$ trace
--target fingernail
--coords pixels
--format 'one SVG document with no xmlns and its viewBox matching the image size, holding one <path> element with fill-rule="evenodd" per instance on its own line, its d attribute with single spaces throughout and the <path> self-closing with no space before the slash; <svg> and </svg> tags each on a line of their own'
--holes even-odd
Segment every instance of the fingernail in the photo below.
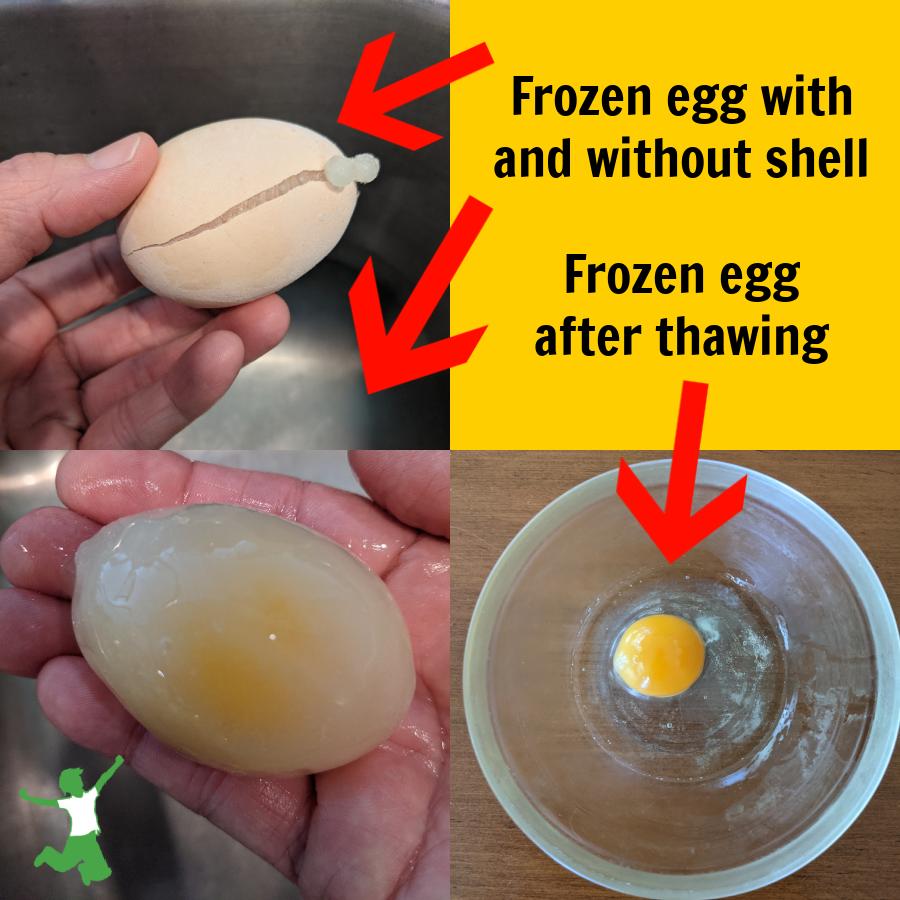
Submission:
<svg viewBox="0 0 900 900">
<path fill-rule="evenodd" d="M 141 134 L 135 134 L 121 139 L 86 156 L 87 161 L 94 169 L 109 169 L 125 165 L 133 159 L 141 139 Z"/>
</svg>

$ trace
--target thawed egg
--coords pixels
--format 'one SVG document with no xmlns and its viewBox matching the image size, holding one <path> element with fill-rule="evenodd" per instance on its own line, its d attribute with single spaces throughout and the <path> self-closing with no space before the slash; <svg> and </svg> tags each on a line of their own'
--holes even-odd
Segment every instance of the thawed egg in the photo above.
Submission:
<svg viewBox="0 0 900 900">
<path fill-rule="evenodd" d="M 644 617 L 636 621 L 625 630 L 614 653 L 613 663 L 616 673 L 629 688 L 645 696 L 668 697 L 682 693 L 694 683 L 702 672 L 705 656 L 705 646 L 699 633 L 688 621 L 676 616 L 659 614 Z"/>
<path fill-rule="evenodd" d="M 240 506 L 204 504 L 147 512 L 112 522 L 78 548 L 73 609 L 74 632 L 87 662 L 127 708 L 155 737 L 194 760 L 233 772 L 283 776 L 328 770 L 356 759 L 386 740 L 404 717 L 414 692 L 415 678 L 410 640 L 402 615 L 380 578 L 343 547 L 302 526 Z"/>
</svg>

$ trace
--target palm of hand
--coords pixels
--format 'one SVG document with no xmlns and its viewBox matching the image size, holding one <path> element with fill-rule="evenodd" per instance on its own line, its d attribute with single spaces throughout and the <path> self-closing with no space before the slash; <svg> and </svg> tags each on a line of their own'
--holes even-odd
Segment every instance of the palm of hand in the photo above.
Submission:
<svg viewBox="0 0 900 900">
<path fill-rule="evenodd" d="M 222 397 L 242 366 L 264 354 L 282 339 L 289 323 L 286 305 L 274 295 L 217 314 L 187 307 L 155 296 L 144 298 L 73 329 L 61 331 L 76 320 L 118 300 L 140 286 L 122 261 L 115 238 L 103 238 L 20 271 L 0 286 L 0 446 L 19 448 L 129 448 L 158 447 Z"/>
<path fill-rule="evenodd" d="M 1 593 L 0 616 L 13 640 L 0 642 L 0 667 L 16 674 L 38 675 L 38 697 L 49 720 L 73 740 L 112 757 L 121 752 L 134 769 L 255 851 L 298 885 L 305 898 L 437 898 L 445 895 L 449 860 L 449 650 L 447 642 L 449 591 L 449 547 L 445 541 L 408 528 L 363 498 L 284 477 L 189 463 L 175 454 L 126 454 L 78 460 L 68 457 L 60 467 L 57 490 L 69 509 L 48 508 L 31 513 L 13 526 L 0 544 L 0 564 L 17 587 Z M 158 742 L 129 715 L 88 666 L 75 644 L 68 601 L 74 581 L 72 560 L 76 547 L 108 521 L 145 509 L 198 501 L 240 503 L 308 525 L 349 548 L 383 578 L 403 612 L 412 639 L 417 675 L 417 690 L 407 716 L 389 740 L 356 762 L 315 776 L 277 780 L 241 778 L 191 762 Z"/>
</svg>

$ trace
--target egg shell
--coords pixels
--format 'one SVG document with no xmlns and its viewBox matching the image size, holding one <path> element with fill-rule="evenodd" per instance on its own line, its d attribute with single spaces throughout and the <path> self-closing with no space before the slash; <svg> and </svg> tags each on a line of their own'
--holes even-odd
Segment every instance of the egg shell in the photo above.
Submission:
<svg viewBox="0 0 900 900">
<path fill-rule="evenodd" d="M 166 243 L 222 216 L 234 207 L 300 173 L 324 171 L 326 161 L 342 152 L 332 141 L 304 126 L 276 120 L 252 118 L 214 122 L 179 135 L 159 146 L 159 162 L 147 186 L 123 216 L 117 230 L 121 253 L 128 267 L 144 285 L 157 294 L 197 308 L 239 305 L 281 289 L 311 269 L 334 248 L 348 225 L 358 198 L 355 182 L 339 189 L 326 181 L 309 181 L 255 206 L 206 231 L 165 246 L 149 246 Z"/>
<path fill-rule="evenodd" d="M 389 737 L 407 713 L 416 681 L 409 635 L 400 610 L 380 578 L 345 548 L 309 529 L 276 516 L 239 506 L 200 504 L 141 513 L 111 522 L 78 548 L 72 610 L 75 635 L 86 661 L 136 719 L 165 744 L 198 762 L 241 774 L 285 776 L 314 773 L 343 765 L 369 752 Z"/>
</svg>

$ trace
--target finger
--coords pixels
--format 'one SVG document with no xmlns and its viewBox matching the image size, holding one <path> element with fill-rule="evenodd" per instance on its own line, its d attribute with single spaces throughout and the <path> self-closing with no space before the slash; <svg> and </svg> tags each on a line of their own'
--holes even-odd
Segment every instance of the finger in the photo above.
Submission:
<svg viewBox="0 0 900 900">
<path fill-rule="evenodd" d="M 53 315 L 56 327 L 63 327 L 88 314 L 123 297 L 141 285 L 126 266 L 119 252 L 117 238 L 108 236 L 84 244 L 22 270 L 0 286 L 0 304 L 12 305 L 18 310 L 27 309 L 36 300 Z"/>
<path fill-rule="evenodd" d="M 54 235 L 69 237 L 79 235 L 116 216 L 131 204 L 149 180 L 157 161 L 157 146 L 149 135 L 141 133 L 124 138 L 88 156 L 81 154 L 58 156 L 47 153 L 23 154 L 0 164 L 0 211 L 4 224 L 0 239 L 0 281 L 4 281 L 22 268 L 34 257 L 48 248 Z M 58 321 L 66 315 L 55 303 L 52 309 Z"/>
<path fill-rule="evenodd" d="M 298 885 L 303 896 L 345 898 L 369 897 L 378 898 L 394 897 L 409 875 L 425 837 L 429 811 L 444 766 L 441 732 L 433 704 L 425 691 L 418 689 L 406 718 L 389 740 L 367 755 L 345 766 L 316 775 L 317 806 L 309 831 L 306 848 L 298 870 Z"/>
<path fill-rule="evenodd" d="M 133 769 L 189 808 L 205 817 L 290 876 L 292 866 L 289 849 L 302 839 L 314 804 L 309 778 L 274 780 L 237 777 L 191 761 L 160 743 L 129 714 L 82 658 L 63 656 L 49 661 L 39 673 L 37 685 L 38 699 L 45 714 L 57 729 L 77 743 L 111 757 L 121 755 Z"/>
<path fill-rule="evenodd" d="M 91 669 L 83 657 L 59 656 L 48 661 L 38 674 L 37 696 L 44 713 L 54 726 L 81 745 L 113 757 L 127 748 L 133 735 L 138 740 L 141 735 L 136 733 L 141 727 Z"/>
<path fill-rule="evenodd" d="M 65 359 L 59 344 L 51 339 L 49 343 L 35 345 L 39 363 L 28 371 L 8 373 L 7 377 L 16 381 L 5 399 L 6 430 L 11 446 L 17 449 L 66 449 L 75 447 L 88 424 L 81 406 L 78 379 Z M 0 382 L 5 377 L 0 362 Z"/>
<path fill-rule="evenodd" d="M 229 331 L 239 336 L 244 346 L 242 365 L 246 365 L 268 352 L 282 340 L 288 328 L 290 315 L 287 305 L 276 294 L 226 310 L 213 317 L 208 311 L 194 310 L 179 320 L 187 325 L 195 312 L 201 314 L 196 320 L 201 326 L 182 336 L 115 364 L 116 359 L 126 354 L 113 350 L 115 328 L 111 329 L 107 339 L 100 341 L 100 354 L 91 360 L 90 369 L 112 363 L 111 368 L 98 374 L 83 385 L 82 398 L 86 414 L 91 422 L 116 403 L 162 378 L 190 346 L 204 335 L 219 331 Z M 181 306 L 173 301 L 149 298 L 167 306 Z M 121 311 L 116 311 L 107 318 L 113 319 Z M 148 331 L 148 343 L 154 338 Z"/>
<path fill-rule="evenodd" d="M 71 598 L 75 577 L 74 554 L 80 544 L 94 535 L 101 527 L 96 523 L 67 509 L 56 507 L 46 507 L 32 511 L 13 523 L 0 540 L 0 568 L 15 587 L 57 597 Z"/>
<path fill-rule="evenodd" d="M 244 347 L 239 337 L 228 331 L 218 331 L 206 335 L 188 348 L 163 378 L 118 402 L 98 417 L 88 429 L 79 445 L 83 449 L 116 448 L 141 449 L 161 447 L 164 443 L 213 406 L 227 391 L 237 376 L 244 358 Z"/>
<path fill-rule="evenodd" d="M 74 636 L 70 603 L 35 592 L 12 588 L 0 590 L 0 669 L 12 675 L 34 678 L 48 660 L 61 655 L 79 655 L 80 651 Z"/>
<path fill-rule="evenodd" d="M 416 541 L 416 533 L 400 524 L 369 501 L 357 495 L 285 476 L 190 462 L 177 454 L 168 452 L 94 452 L 76 451 L 65 456 L 58 467 L 56 485 L 59 497 L 70 509 L 103 524 L 144 510 L 193 503 L 227 503 L 247 506 L 297 522 L 331 538 L 348 549 L 380 575 L 394 567 L 399 555 Z"/>
<path fill-rule="evenodd" d="M 210 321 L 209 313 L 154 296 L 149 296 L 137 300 L 121 308 L 61 334 L 60 340 L 66 359 L 83 382 L 121 361 L 154 347 L 195 331 Z"/>
<path fill-rule="evenodd" d="M 400 556 L 385 578 L 386 585 L 400 608 L 410 634 L 416 671 L 427 687 L 439 709 L 449 709 L 449 690 L 450 572 L 449 545 L 440 539 L 424 535 Z"/>
<path fill-rule="evenodd" d="M 440 771 L 439 783 L 433 795 L 426 822 L 424 839 L 418 848 L 415 867 L 408 880 L 397 894 L 397 900 L 440 900 L 445 897 L 450 880 L 450 804 L 449 765 L 445 764 Z"/>
<path fill-rule="evenodd" d="M 405 524 L 449 538 L 450 503 L 450 451 L 393 451 L 350 451 L 349 461 L 366 492 L 380 505 Z"/>
</svg>

